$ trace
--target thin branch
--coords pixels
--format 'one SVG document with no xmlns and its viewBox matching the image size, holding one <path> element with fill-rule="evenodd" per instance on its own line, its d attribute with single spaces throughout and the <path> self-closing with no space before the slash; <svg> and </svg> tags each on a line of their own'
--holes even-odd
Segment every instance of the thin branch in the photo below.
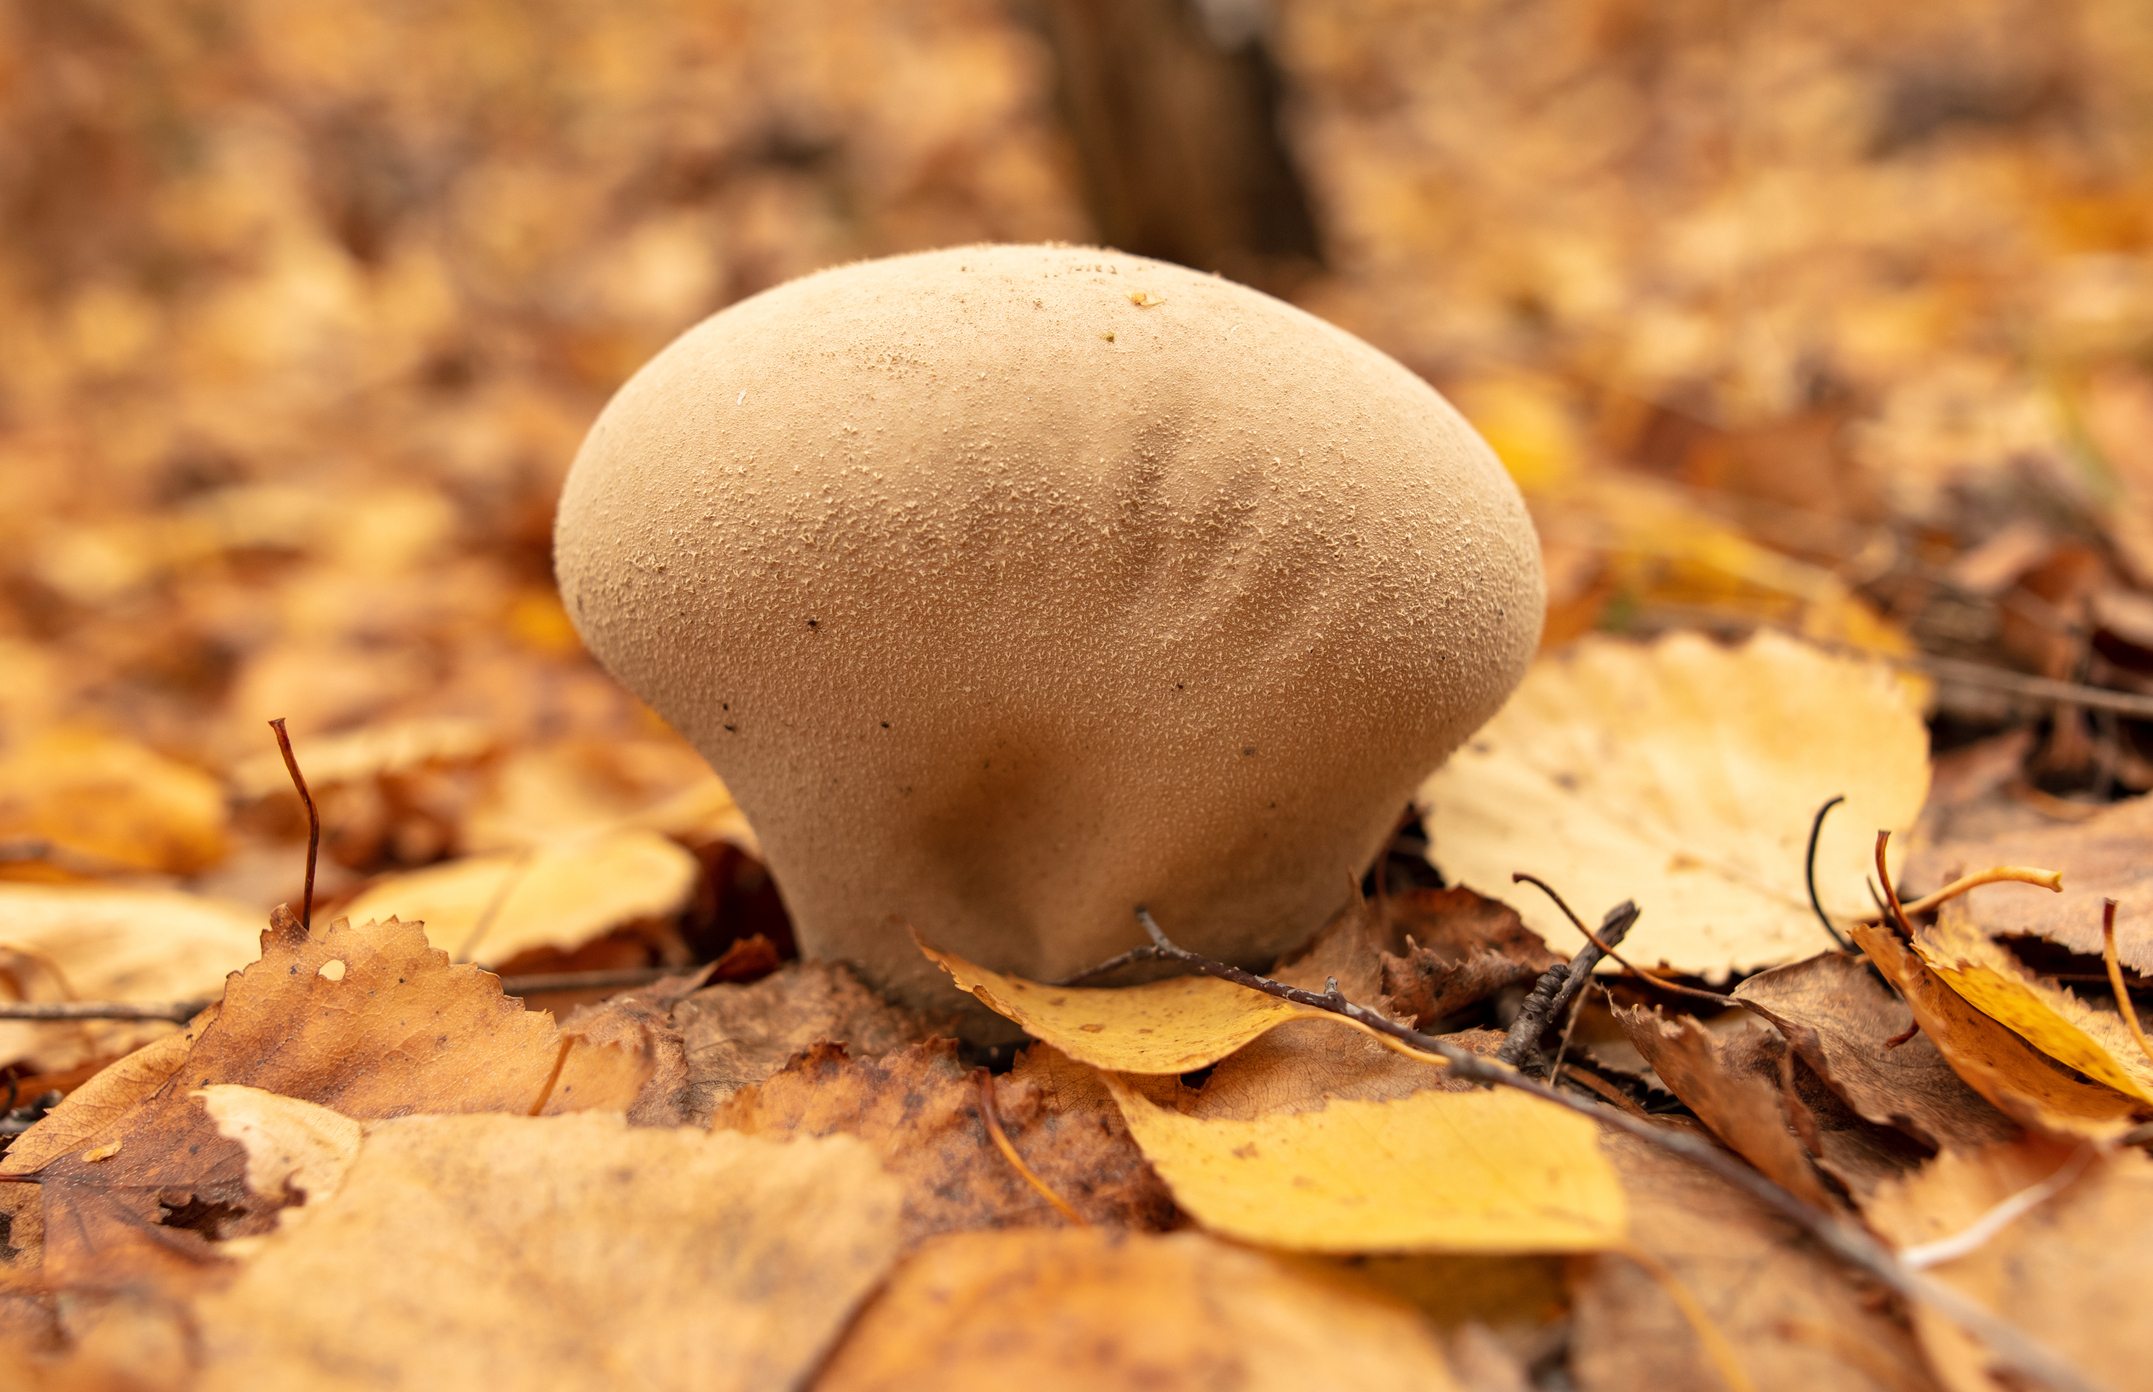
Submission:
<svg viewBox="0 0 2153 1392">
<path fill-rule="evenodd" d="M 1584 925 L 1552 889 L 1536 877 L 1522 873 L 1514 873 L 1513 880 L 1530 882 L 1554 898 L 1589 943 L 1601 956 L 1614 960 L 1637 980 L 1664 991 L 1709 1001 L 1723 1008 L 1731 1008 L 1739 1003 L 1724 994 L 1692 988 L 1668 981 L 1631 963 L 1616 951 L 1614 945 L 1627 930 L 1629 923 L 1623 923 L 1611 939 L 1605 939 Z M 1563 993 L 1564 997 L 1575 994 L 1581 987 L 1573 987 Z M 1572 978 L 1580 981 L 1573 965 Z"/>
<path fill-rule="evenodd" d="M 213 1002 L 206 999 L 153 1002 L 88 1001 L 76 1002 L 0 1002 L 0 1021 L 63 1022 L 94 1020 L 187 1022 Z M 502 977 L 500 983 L 504 995 L 517 997 L 642 986 L 688 969 L 680 968 L 623 968 L 578 972 L 531 974 Z"/>
<path fill-rule="evenodd" d="M 1822 828 L 1827 814 L 1835 807 L 1846 801 L 1844 794 L 1834 796 L 1819 807 L 1814 817 L 1808 840 L 1805 862 L 1805 883 L 1812 908 L 1820 923 L 1841 951 L 1853 952 L 1853 944 L 1833 923 L 1823 907 L 1816 887 L 1815 866 Z"/>
<path fill-rule="evenodd" d="M 309 829 L 303 896 L 300 923 L 303 930 L 311 932 L 311 910 L 314 894 L 320 833 L 320 820 L 317 808 L 296 760 L 286 728 L 285 717 L 280 717 L 268 722 L 274 732 L 283 761 L 306 810 Z"/>
<path fill-rule="evenodd" d="M 2115 922 L 2118 905 L 2114 898 L 2104 898 L 2103 917 L 2103 954 L 2109 980 L 2121 1013 L 2141 1051 L 2153 1061 L 2153 1047 L 2143 1029 L 2123 978 L 2115 938 Z"/>
<path fill-rule="evenodd" d="M 2022 866 L 2000 865 L 1962 876 L 1944 887 L 1903 906 L 1903 912 L 1908 918 L 1933 911 L 1945 903 L 1983 885 L 2007 882 L 2026 883 L 2061 893 L 2063 889 L 2062 872 Z"/>
<path fill-rule="evenodd" d="M 1281 999 L 1338 1014 L 1374 1033 L 1389 1035 L 1418 1051 L 1444 1058 L 1452 1075 L 1468 1081 L 1512 1088 L 1594 1120 L 1704 1167 L 1802 1230 L 1828 1252 L 1910 1300 L 1921 1301 L 1987 1346 L 1997 1362 L 2062 1392 L 2105 1392 L 2102 1388 L 2037 1341 L 1952 1288 L 1909 1268 L 1867 1233 L 1802 1200 L 1738 1158 L 1704 1139 L 1635 1117 L 1528 1076 L 1505 1062 L 1472 1052 L 1444 1038 L 1423 1034 L 1344 998 L 1335 988 L 1320 994 L 1280 983 L 1172 944 L 1146 909 L 1139 907 L 1136 916 L 1152 941 L 1153 956 Z"/>
<path fill-rule="evenodd" d="M 1569 962 L 1549 968 L 1535 984 L 1506 1033 L 1496 1055 L 1504 1064 L 1518 1065 L 1537 1047 L 1542 1034 L 1583 988 L 1611 941 L 1619 942 L 1638 918 L 1639 911 L 1632 901 L 1625 901 L 1607 913 L 1598 936 L 1591 933 L 1553 890 L 1534 877 L 1521 872 L 1513 876 L 1514 882 L 1531 882 L 1550 895 L 1590 941 Z"/>
</svg>

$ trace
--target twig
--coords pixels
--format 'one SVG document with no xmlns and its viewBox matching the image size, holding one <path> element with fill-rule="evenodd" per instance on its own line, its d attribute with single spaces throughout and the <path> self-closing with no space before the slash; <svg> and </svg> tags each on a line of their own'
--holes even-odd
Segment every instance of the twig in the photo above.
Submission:
<svg viewBox="0 0 2153 1392">
<path fill-rule="evenodd" d="M 1000 1121 L 993 1091 L 993 1075 L 986 1068 L 978 1069 L 981 1115 L 991 1139 L 1006 1160 L 1024 1181 L 1073 1225 L 1079 1227 L 1089 1226 L 1086 1219 L 1044 1181 L 1022 1158 L 1007 1135 Z"/>
<path fill-rule="evenodd" d="M 2061 893 L 2063 889 L 2062 872 L 2031 867 L 2000 865 L 1959 877 L 1944 887 L 1903 906 L 1903 914 L 1910 917 L 1934 911 L 1944 903 L 1983 885 L 2006 882 L 2026 883 Z"/>
<path fill-rule="evenodd" d="M 1815 866 L 1822 828 L 1827 814 L 1835 807 L 1845 801 L 1844 794 L 1834 796 L 1819 807 L 1814 817 L 1808 841 L 1805 862 L 1805 882 L 1810 902 L 1818 920 L 1841 951 L 1853 952 L 1853 944 L 1833 923 L 1823 907 L 1816 887 Z"/>
<path fill-rule="evenodd" d="M 304 931 L 311 932 L 311 910 L 314 893 L 320 832 L 320 821 L 317 808 L 296 760 L 283 717 L 270 721 L 284 763 L 307 812 L 309 831 L 300 925 Z"/>
<path fill-rule="evenodd" d="M 1281 999 L 1338 1014 L 1374 1033 L 1389 1035 L 1417 1051 L 1445 1059 L 1452 1075 L 1468 1081 L 1512 1088 L 1589 1118 L 1704 1167 L 1805 1232 L 1828 1252 L 1910 1300 L 1921 1301 L 1987 1346 L 1999 1363 L 2062 1392 L 2100 1392 L 2104 1390 L 2036 1340 L 1947 1285 L 1909 1269 L 1870 1235 L 1807 1203 L 1716 1144 L 1621 1112 L 1528 1076 L 1503 1061 L 1474 1053 L 1441 1037 L 1426 1035 L 1346 999 L 1334 988 L 1320 994 L 1283 984 L 1172 944 L 1146 909 L 1139 907 L 1136 917 L 1152 940 L 1152 958 L 1176 961 L 1199 973 L 1220 978 Z"/>
<path fill-rule="evenodd" d="M 1548 1069 L 1548 1077 L 1552 1080 L 1559 1080 L 1574 1030 L 1583 1011 L 1587 996 L 1586 991 L 1580 991 L 1575 997 L 1568 1013 L 1557 1051 Z"/>
<path fill-rule="evenodd" d="M 1884 916 L 1881 921 L 1896 924 L 1897 929 L 1909 939 L 1913 938 L 1913 930 L 1886 867 L 1886 853 L 1891 833 L 1888 829 L 1878 829 L 1875 846 L 1875 858 L 1878 876 L 1883 885 L 1880 909 Z M 1871 891 L 1873 898 L 1878 892 L 1872 887 Z"/>
<path fill-rule="evenodd" d="M 59 1022 L 98 1020 L 187 1022 L 213 1002 L 207 999 L 153 1002 L 86 1001 L 82 1002 L 0 1002 L 0 1021 Z M 502 977 L 500 983 L 504 995 L 516 997 L 644 986 L 685 969 L 661 968 L 623 968 L 578 972 L 531 974 Z"/>
<path fill-rule="evenodd" d="M 2045 1180 L 2017 1192 L 1996 1204 L 1966 1228 L 1946 1238 L 1902 1248 L 1899 1252 L 1899 1260 L 1912 1269 L 1921 1270 L 1962 1257 L 1978 1250 L 2018 1218 L 2060 1192 L 2077 1178 L 2094 1154 L 2091 1146 L 2081 1146 L 2069 1159 Z"/>
<path fill-rule="evenodd" d="M 1662 990 L 1712 1002 L 1724 1009 L 1734 1007 L 1738 1003 L 1724 994 L 1696 989 L 1665 980 L 1631 963 L 1616 951 L 1614 945 L 1626 933 L 1629 923 L 1617 925 L 1611 936 L 1604 938 L 1585 926 L 1550 887 L 1536 877 L 1522 873 L 1515 873 L 1512 880 L 1529 882 L 1540 888 L 1556 901 L 1599 955 L 1616 961 L 1637 980 Z M 1583 987 L 1573 965 L 1570 979 L 1578 985 L 1569 985 L 1556 1002 L 1559 1008 L 1562 1001 Z M 1630 922 L 1637 916 L 1633 912 Z"/>
<path fill-rule="evenodd" d="M 2153 1047 L 2142 1027 L 2124 981 L 2115 940 L 2115 921 L 2118 905 L 2114 898 L 2104 898 L 2103 917 L 2103 954 L 2108 976 L 2121 1013 L 2139 1047 L 2153 1061 Z"/>
<path fill-rule="evenodd" d="M 1606 955 L 1607 940 L 1620 941 L 1640 914 L 1633 901 L 1626 901 L 1611 910 L 1603 921 L 1600 936 L 1595 936 L 1552 888 L 1534 876 L 1520 872 L 1513 875 L 1513 882 L 1530 882 L 1543 890 L 1590 941 L 1566 964 L 1559 964 L 1545 971 L 1527 996 L 1495 1056 L 1505 1064 L 1518 1065 L 1533 1051 L 1547 1027 L 1582 989 L 1600 960 Z"/>
</svg>

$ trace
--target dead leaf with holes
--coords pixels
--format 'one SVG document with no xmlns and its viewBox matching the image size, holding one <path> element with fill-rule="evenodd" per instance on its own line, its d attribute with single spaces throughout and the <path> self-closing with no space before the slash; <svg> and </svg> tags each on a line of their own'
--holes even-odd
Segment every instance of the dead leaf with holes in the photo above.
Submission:
<svg viewBox="0 0 2153 1392">
<path fill-rule="evenodd" d="M 221 993 L 226 976 L 253 961 L 259 953 L 261 915 L 242 906 L 180 892 L 77 885 L 0 883 L 0 988 L 17 1000 L 48 1002 L 75 1000 L 160 1001 L 212 999 Z M 55 1073 L 98 1059 L 117 1057 L 174 1031 L 175 1025 L 161 1022 L 91 1021 L 58 1024 L 0 1020 L 0 1065 L 17 1064 L 30 1073 Z"/>
<path fill-rule="evenodd" d="M 2128 1131 L 2142 1107 L 2132 1098 L 2067 1070 L 1953 991 L 1889 930 L 1878 926 L 1857 925 L 1852 931 L 1855 942 L 1910 1007 L 1915 1022 L 1966 1084 L 2019 1124 L 2059 1138 L 2109 1142 Z"/>
<path fill-rule="evenodd" d="M 1912 945 L 1927 967 L 1958 995 L 2050 1057 L 2146 1105 L 2153 1106 L 2153 1061 L 2141 1050 L 2119 1012 L 2090 1007 L 2067 988 L 2042 982 L 1973 923 L 1961 899 L 1943 904 L 1935 923 L 1916 929 Z"/>
<path fill-rule="evenodd" d="M 425 924 L 429 942 L 460 960 L 501 964 L 533 949 L 573 950 L 613 930 L 648 920 L 669 921 L 689 900 L 699 871 L 693 855 L 655 832 L 632 829 L 549 843 L 522 851 L 470 857 L 384 879 L 362 891 L 344 910 L 355 920 L 397 918 Z"/>
<path fill-rule="evenodd" d="M 2144 1293 L 2153 1282 L 2153 1160 L 2132 1149 L 2096 1156 L 2088 1148 L 2036 1137 L 1977 1151 L 1947 1153 L 1872 1198 L 1863 1211 L 1871 1226 L 1901 1250 L 1941 1242 L 1930 1275 L 2060 1350 L 2095 1384 L 2118 1389 L 2145 1386 Z M 1918 1304 L 1911 1313 L 1940 1380 L 1953 1392 L 1996 1392 L 2002 1384 L 1986 1374 L 1987 1354 L 1950 1323 Z"/>
<path fill-rule="evenodd" d="M 1213 1233 L 1296 1251 L 1343 1253 L 1435 1251 L 1509 1253 L 1602 1250 L 1626 1240 L 1627 1211 L 1621 1187 L 1600 1149 L 1595 1123 L 1557 1105 L 1507 1090 L 1465 1092 L 1423 1091 L 1381 1103 L 1339 1099 L 1315 1111 L 1270 1113 L 1249 1119 L 1199 1118 L 1156 1104 L 1111 1074 L 1105 1081 L 1139 1146 L 1170 1187 L 1177 1203 Z"/>
<path fill-rule="evenodd" d="M 354 926 L 341 919 L 309 937 L 286 915 L 261 937 L 261 958 L 230 979 L 220 1007 L 156 1049 L 152 1065 L 123 1068 L 113 1085 L 86 1087 L 23 1135 L 0 1163 L 0 1174 L 29 1177 L 42 1192 L 44 1274 L 53 1281 L 131 1276 L 186 1284 L 219 1259 L 213 1240 L 260 1230 L 289 1198 L 249 1191 L 245 1148 L 221 1131 L 203 1093 L 221 1084 L 236 1084 L 316 1104 L 357 1120 L 426 1112 L 626 1110 L 649 1072 L 649 1059 L 617 1048 L 595 1048 L 555 1029 L 552 1018 L 501 995 L 498 979 L 428 948 L 419 926 L 392 921 Z M 117 1103 L 136 1088 L 140 1096 L 122 1110 Z"/>
<path fill-rule="evenodd" d="M 817 1044 L 762 1083 L 742 1088 L 717 1110 L 711 1125 L 773 1138 L 849 1134 L 868 1142 L 904 1184 L 903 1230 L 908 1243 L 946 1230 L 1062 1223 L 1053 1205 L 1021 1176 L 990 1138 L 981 1109 L 980 1072 L 958 1063 L 955 1040 L 936 1039 L 875 1058 L 851 1058 L 838 1044 Z M 994 1107 L 1006 1137 L 1044 1185 L 1089 1221 L 1147 1230 L 1172 1223 L 1174 1205 L 1105 1096 L 1086 1097 L 1040 1084 L 1044 1061 L 993 1080 Z"/>
<path fill-rule="evenodd" d="M 246 1243 L 246 1260 L 226 1287 L 195 1303 L 202 1392 L 272 1386 L 318 1392 L 344 1388 L 511 1385 L 543 1392 L 605 1386 L 774 1392 L 799 1386 L 898 1253 L 898 1188 L 868 1146 L 846 1136 L 781 1143 L 728 1132 L 628 1127 L 618 1115 L 423 1116 L 373 1123 L 333 1198 L 300 1211 L 304 1218 Z"/>
<path fill-rule="evenodd" d="M 1848 917 L 1865 911 L 1876 830 L 1912 826 L 1927 790 L 1927 738 L 1918 703 L 1883 664 L 1834 655 L 1777 634 L 1763 633 L 1730 650 L 1695 634 L 1676 634 L 1644 646 L 1593 636 L 1539 659 L 1509 703 L 1421 787 L 1433 859 L 1448 877 L 1487 894 L 1508 894 L 1516 870 L 1543 874 L 1588 921 L 1626 898 L 1645 909 L 1623 950 L 1631 959 L 1712 975 L 1807 957 L 1825 943 L 1804 888 L 1804 854 L 1814 812 L 1834 795 L 1848 799 L 1828 819 L 1817 857 L 1817 884 L 1827 910 Z M 1517 900 L 1526 923 L 1551 942 L 1576 936 L 1557 910 L 1536 895 Z"/>
<path fill-rule="evenodd" d="M 954 1234 L 935 1239 L 907 1260 L 864 1311 L 815 1383 L 817 1392 L 859 1392 L 930 1387 L 950 1392 L 996 1392 L 1009 1388 L 1230 1387 L 1248 1392 L 1301 1392 L 1314 1380 L 1331 1387 L 1457 1388 L 1435 1335 L 1410 1306 L 1365 1281 L 1315 1263 L 1254 1251 L 1191 1232 L 1158 1235 L 1068 1230 Z"/>
</svg>

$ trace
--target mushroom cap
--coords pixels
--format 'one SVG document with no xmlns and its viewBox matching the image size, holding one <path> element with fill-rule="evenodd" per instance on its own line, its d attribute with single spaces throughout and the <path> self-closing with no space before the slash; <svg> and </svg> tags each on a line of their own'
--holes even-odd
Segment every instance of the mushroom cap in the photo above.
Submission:
<svg viewBox="0 0 2153 1392">
<path fill-rule="evenodd" d="M 1537 542 L 1520 497 L 1491 450 L 1436 391 L 1374 347 L 1281 301 L 1211 275 L 1095 247 L 967 246 L 854 264 L 803 277 L 733 305 L 685 333 L 634 376 L 604 410 L 573 464 L 557 515 L 556 568 L 566 606 L 592 652 L 705 753 L 756 829 L 808 956 L 849 960 L 903 1000 L 954 1006 L 949 986 L 910 945 L 900 921 L 980 964 L 1051 981 L 1143 941 L 1132 911 L 1145 904 L 1182 945 L 1258 968 L 1320 927 L 1383 844 L 1414 787 L 1505 700 L 1535 652 L 1545 603 Z"/>
</svg>

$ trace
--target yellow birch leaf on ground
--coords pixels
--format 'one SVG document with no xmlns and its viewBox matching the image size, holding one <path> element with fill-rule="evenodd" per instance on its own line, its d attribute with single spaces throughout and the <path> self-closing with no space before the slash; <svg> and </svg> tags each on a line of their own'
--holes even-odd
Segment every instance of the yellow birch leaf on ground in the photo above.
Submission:
<svg viewBox="0 0 2153 1392">
<path fill-rule="evenodd" d="M 1431 1329 L 1410 1307 L 1365 1282 L 1314 1263 L 1246 1249 L 1193 1232 L 1155 1236 L 1090 1229 L 956 1233 L 933 1240 L 908 1259 L 863 1313 L 813 1385 L 815 1392 L 895 1392 L 896 1388 L 954 1392 L 1159 1387 L 1233 1388 L 1240 1392 L 1299 1392 L 1310 1387 L 1411 1388 L 1442 1392 L 1457 1386 Z"/>
<path fill-rule="evenodd" d="M 1383 1103 L 1332 1099 L 1322 1110 L 1235 1119 L 1190 1117 L 1152 1103 L 1110 1073 L 1105 1081 L 1143 1152 L 1171 1188 L 1177 1203 L 1214 1233 L 1292 1250 L 1333 1253 L 1441 1251 L 1493 1254 L 1601 1250 L 1623 1243 L 1627 1229 L 1626 1199 L 1590 1119 L 1512 1091 L 1463 1092 L 1425 1091 Z"/>
<path fill-rule="evenodd" d="M 2063 1138 L 2111 1141 L 2129 1129 L 2140 1106 L 2130 1097 L 2102 1085 L 2083 1080 L 1954 992 L 1888 929 L 1872 925 L 1855 925 L 1850 932 L 1855 942 L 1908 1005 L 1917 1024 L 1962 1080 L 2011 1118 L 2028 1127 Z"/>
<path fill-rule="evenodd" d="M 424 922 L 429 942 L 458 959 L 503 962 L 529 949 L 547 947 L 571 950 L 625 923 L 676 914 L 692 893 L 699 867 L 692 853 L 650 831 L 626 830 L 540 846 L 524 852 L 471 857 L 384 879 L 361 892 L 343 911 L 355 921 L 393 918 Z"/>
<path fill-rule="evenodd" d="M 213 998 L 222 992 L 226 976 L 257 957 L 264 916 L 237 904 L 175 892 L 77 885 L 0 884 L 0 995 L 40 1002 L 71 1000 L 166 1001 Z M 25 1063 L 31 1072 L 58 1072 L 95 1059 L 121 1055 L 174 1031 L 175 1025 L 161 1022 L 96 1021 L 55 1024 L 0 1021 L 0 1064 Z"/>
<path fill-rule="evenodd" d="M 993 972 L 931 946 L 915 932 L 913 937 L 923 953 L 950 973 L 956 984 L 1039 1039 L 1078 1061 L 1109 1071 L 1154 1075 L 1180 1074 L 1214 1064 L 1272 1028 L 1295 1019 L 1340 1019 L 1332 1013 L 1298 1005 L 1214 977 L 1180 977 L 1120 988 L 1079 988 L 1051 986 Z"/>
<path fill-rule="evenodd" d="M 805 1378 L 897 1255 L 899 1190 L 870 1147 L 846 1136 L 778 1143 L 728 1132 L 630 1127 L 616 1114 L 559 1117 L 423 1116 L 372 1124 L 337 1196 L 258 1240 L 230 1286 L 198 1302 L 202 1389 L 516 1388 L 542 1392 L 614 1387 L 712 1392 L 791 1389 Z"/>
<path fill-rule="evenodd" d="M 2141 1101 L 2153 1105 L 2153 1068 L 2118 1013 L 2091 1008 L 2067 989 L 2043 983 L 2023 968 L 2011 954 L 1971 924 L 1970 916 L 1957 900 L 1943 905 L 1935 925 L 1916 930 L 1913 946 L 1926 965 L 1958 995 L 2050 1057 Z"/>
<path fill-rule="evenodd" d="M 1646 647 L 1594 637 L 1539 659 L 1507 706 L 1420 788 L 1435 863 L 1453 880 L 1516 903 L 1527 924 L 1552 943 L 1574 941 L 1577 933 L 1542 896 L 1513 893 L 1513 871 L 1546 876 L 1588 920 L 1627 898 L 1645 911 L 1624 946 L 1631 959 L 1711 974 L 1790 961 L 1828 944 L 1808 904 L 1803 876 L 1806 843 L 1816 808 L 1836 794 L 1848 799 L 1827 821 L 1817 860 L 1817 886 L 1828 910 L 1849 916 L 1868 910 L 1865 886 L 1877 829 L 1910 827 L 1920 810 L 1928 783 L 1927 736 L 1919 709 L 1890 669 L 1866 660 L 1836 656 L 1767 632 L 1732 650 L 1694 634 L 1675 634 Z"/>
<path fill-rule="evenodd" d="M 197 769 L 173 761 L 131 741 L 80 730 L 54 730 L 36 738 L 0 761 L 0 838 L 47 842 L 61 852 L 120 867 L 186 874 L 206 868 L 225 855 L 227 811 L 223 789 L 215 779 Z"/>
<path fill-rule="evenodd" d="M 2153 1283 L 2153 1161 L 2132 1149 L 2089 1157 L 2082 1148 L 2031 1136 L 2017 1143 L 1939 1155 L 1917 1172 L 1884 1187 L 1864 1204 L 1864 1217 L 1879 1234 L 1901 1248 L 1961 1238 L 2004 1202 L 2025 1194 L 2038 1200 L 1997 1230 L 1934 1265 L 1929 1274 L 2049 1345 L 2098 1385 L 2118 1389 L 2146 1387 L 2145 1292 Z M 1952 1323 L 1917 1302 L 1910 1314 L 1939 1378 L 1953 1392 L 1997 1392 L 1986 1351 Z"/>
</svg>

